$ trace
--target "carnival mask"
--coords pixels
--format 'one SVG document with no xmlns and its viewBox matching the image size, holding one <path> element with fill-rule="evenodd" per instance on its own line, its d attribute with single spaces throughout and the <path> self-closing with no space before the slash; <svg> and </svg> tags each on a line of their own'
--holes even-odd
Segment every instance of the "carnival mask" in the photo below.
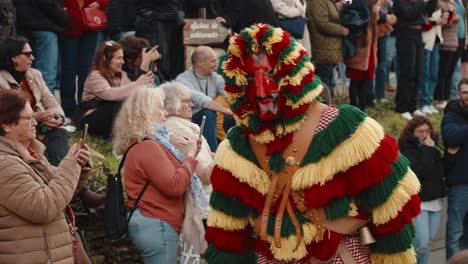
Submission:
<svg viewBox="0 0 468 264">
<path fill-rule="evenodd" d="M 278 85 L 272 77 L 272 66 L 265 54 L 255 54 L 246 60 L 246 68 L 249 69 L 248 74 L 249 87 L 248 92 L 248 97 L 251 104 L 256 106 L 259 115 L 262 120 L 273 120 L 277 118 L 280 111 L 280 105 L 278 101 L 279 97 Z"/>
</svg>

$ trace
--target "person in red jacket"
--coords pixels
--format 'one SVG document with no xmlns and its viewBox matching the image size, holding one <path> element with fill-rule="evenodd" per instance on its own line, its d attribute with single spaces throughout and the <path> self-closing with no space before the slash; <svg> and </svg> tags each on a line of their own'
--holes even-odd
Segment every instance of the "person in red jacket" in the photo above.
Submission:
<svg viewBox="0 0 468 264">
<path fill-rule="evenodd" d="M 87 7 L 105 10 L 109 0 L 63 0 L 63 5 L 65 9 L 70 17 L 70 23 L 68 27 L 61 37 L 59 45 L 61 60 L 61 67 L 60 94 L 62 107 L 67 117 L 71 117 L 74 113 L 77 103 L 81 101 L 84 83 L 88 74 L 96 49 L 98 38 L 98 32 L 94 31 L 85 31 L 81 17 L 81 7 Z M 77 92 L 78 101 L 75 100 L 75 95 L 78 88 L 78 94 Z M 76 78 L 78 75 L 78 86 L 76 86 Z"/>
</svg>

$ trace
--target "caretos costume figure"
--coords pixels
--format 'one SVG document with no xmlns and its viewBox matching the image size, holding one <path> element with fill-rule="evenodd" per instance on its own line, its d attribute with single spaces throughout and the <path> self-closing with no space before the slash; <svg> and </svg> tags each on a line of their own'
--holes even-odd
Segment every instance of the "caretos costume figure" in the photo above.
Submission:
<svg viewBox="0 0 468 264">
<path fill-rule="evenodd" d="M 263 24 L 256 24 L 242 31 L 230 40 L 229 52 L 221 58 L 219 69 L 226 81 L 225 90 L 237 123 L 229 132 L 227 139 L 219 145 L 215 158 L 216 165 L 211 176 L 213 190 L 206 238 L 209 244 L 205 256 L 208 263 L 349 263 L 417 263 L 412 245 L 414 234 L 412 219 L 420 212 L 419 183 L 406 158 L 399 153 L 396 140 L 385 134 L 380 125 L 358 109 L 349 105 L 329 106 L 320 103 L 321 84 L 306 52 L 286 31 Z M 359 241 L 359 230 L 363 227 L 371 232 L 374 239 Z"/>
</svg>

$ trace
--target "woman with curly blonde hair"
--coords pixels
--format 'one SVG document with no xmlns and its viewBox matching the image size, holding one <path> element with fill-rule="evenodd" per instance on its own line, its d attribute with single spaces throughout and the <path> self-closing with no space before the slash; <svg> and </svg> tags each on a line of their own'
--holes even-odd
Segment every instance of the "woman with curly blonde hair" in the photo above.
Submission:
<svg viewBox="0 0 468 264">
<path fill-rule="evenodd" d="M 198 162 L 195 158 L 200 150 L 201 140 L 194 139 L 187 141 L 187 152 L 185 157 L 181 162 L 173 153 L 168 142 L 167 131 L 163 124 L 166 118 L 166 112 L 164 108 L 164 95 L 162 89 L 146 88 L 138 89 L 126 99 L 115 121 L 113 143 L 114 151 L 118 154 L 123 154 L 134 142 L 139 142 L 128 150 L 124 166 L 124 180 L 125 188 L 128 198 L 128 207 L 132 208 L 137 197 L 145 184 L 149 182 L 148 187 L 144 193 L 128 225 L 129 235 L 135 245 L 142 253 L 144 263 L 176 263 L 178 237 L 180 232 L 184 213 L 184 196 Z"/>
</svg>

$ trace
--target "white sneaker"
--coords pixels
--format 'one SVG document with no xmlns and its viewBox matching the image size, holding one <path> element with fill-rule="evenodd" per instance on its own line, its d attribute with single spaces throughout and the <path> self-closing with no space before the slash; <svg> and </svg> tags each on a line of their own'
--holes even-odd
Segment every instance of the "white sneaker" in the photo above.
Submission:
<svg viewBox="0 0 468 264">
<path fill-rule="evenodd" d="M 447 103 L 447 102 L 444 101 L 444 102 L 436 104 L 436 107 L 442 109 L 444 109 L 446 107 Z"/>
<path fill-rule="evenodd" d="M 412 113 L 414 114 L 412 115 L 426 116 L 426 114 L 420 110 L 418 109 Z"/>
<path fill-rule="evenodd" d="M 429 107 L 433 114 L 437 114 L 440 112 L 432 105 L 429 106 Z"/>
<path fill-rule="evenodd" d="M 429 106 L 425 105 L 426 106 L 424 106 L 419 110 L 423 113 L 429 115 L 433 113 Z"/>
<path fill-rule="evenodd" d="M 408 112 L 404 112 L 406 113 L 402 113 L 401 115 L 404 119 L 409 120 L 413 119 L 412 118 L 411 114 Z"/>
</svg>

